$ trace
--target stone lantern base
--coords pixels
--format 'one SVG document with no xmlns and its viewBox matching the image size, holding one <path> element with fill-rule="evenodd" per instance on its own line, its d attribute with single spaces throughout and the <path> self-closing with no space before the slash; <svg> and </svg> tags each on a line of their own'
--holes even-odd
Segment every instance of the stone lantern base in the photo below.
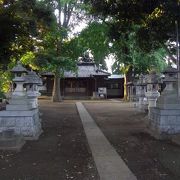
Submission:
<svg viewBox="0 0 180 180">
<path fill-rule="evenodd" d="M 0 150 L 5 150 L 16 151 L 20 151 L 23 146 L 25 143 L 25 141 L 22 135 L 16 135 L 14 131 L 15 130 L 10 130 L 12 129 L 5 131 L 4 130 L 1 134 L 0 132 Z"/>
<path fill-rule="evenodd" d="M 180 105 L 176 105 L 176 108 L 171 109 L 170 107 L 168 110 L 168 107 L 164 108 L 154 107 L 150 108 L 149 119 L 149 127 L 152 135 L 157 138 L 160 139 L 164 139 L 168 138 L 173 135 L 178 134 L 180 133 L 180 107 L 177 107 Z M 175 105 L 174 106 L 175 108 Z"/>
<path fill-rule="evenodd" d="M 23 136 L 25 140 L 37 140 L 42 132 L 41 123 L 41 121 L 39 117 L 39 112 L 37 108 L 36 109 L 26 110 L 22 110 L 20 111 L 16 110 L 12 110 L 0 111 L 0 132 L 3 132 L 9 130 L 14 130 L 15 134 L 17 135 L 21 135 Z"/>
</svg>

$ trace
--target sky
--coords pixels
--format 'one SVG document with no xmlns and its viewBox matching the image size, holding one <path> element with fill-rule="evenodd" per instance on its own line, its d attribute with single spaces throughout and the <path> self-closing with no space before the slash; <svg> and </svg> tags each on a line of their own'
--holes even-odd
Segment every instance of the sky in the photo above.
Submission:
<svg viewBox="0 0 180 180">
<path fill-rule="evenodd" d="M 114 55 L 109 55 L 105 60 L 108 68 L 108 72 L 111 73 L 112 73 L 112 68 L 111 68 L 113 64 L 115 61 L 114 57 L 112 56 Z"/>
</svg>

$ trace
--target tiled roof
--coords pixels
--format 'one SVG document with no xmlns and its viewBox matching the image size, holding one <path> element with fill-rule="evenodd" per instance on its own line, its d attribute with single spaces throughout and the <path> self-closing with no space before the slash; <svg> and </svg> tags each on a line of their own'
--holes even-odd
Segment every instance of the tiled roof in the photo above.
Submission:
<svg viewBox="0 0 180 180">
<path fill-rule="evenodd" d="M 78 64 L 78 69 L 76 73 L 72 72 L 68 72 L 67 70 L 64 74 L 64 77 L 68 78 L 77 77 L 85 77 L 100 76 L 109 76 L 110 74 L 99 69 L 98 69 L 94 63 L 80 63 L 82 64 Z"/>
<path fill-rule="evenodd" d="M 86 77 L 101 76 L 109 76 L 110 74 L 110 73 L 103 71 L 97 68 L 97 66 L 93 63 L 80 63 L 76 66 L 78 67 L 77 72 L 67 71 L 65 71 L 64 76 L 66 78 L 72 78 L 77 77 L 81 78 Z M 45 72 L 47 73 L 43 73 L 42 75 L 54 75 L 51 73 Z"/>
</svg>

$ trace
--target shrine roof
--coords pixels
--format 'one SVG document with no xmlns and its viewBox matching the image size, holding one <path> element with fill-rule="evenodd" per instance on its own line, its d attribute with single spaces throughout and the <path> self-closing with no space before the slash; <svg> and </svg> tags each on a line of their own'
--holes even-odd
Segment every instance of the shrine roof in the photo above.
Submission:
<svg viewBox="0 0 180 180">
<path fill-rule="evenodd" d="M 86 77 L 101 76 L 108 76 L 111 74 L 109 73 L 104 71 L 97 68 L 97 66 L 93 63 L 79 63 L 77 67 L 77 69 L 78 67 L 77 72 L 73 72 L 67 71 L 64 73 L 64 77 L 68 78 L 77 77 L 81 77 L 79 78 Z"/>
<path fill-rule="evenodd" d="M 102 76 L 110 76 L 110 73 L 104 71 L 98 68 L 95 64 L 96 63 L 88 62 L 84 63 L 84 62 L 82 63 L 78 63 L 77 66 L 77 70 L 76 72 L 70 71 L 65 71 L 64 73 L 64 77 L 67 78 L 79 78 L 77 77 L 81 78 Z M 54 75 L 51 73 L 46 73 L 48 72 L 41 74 L 43 75 Z"/>
</svg>

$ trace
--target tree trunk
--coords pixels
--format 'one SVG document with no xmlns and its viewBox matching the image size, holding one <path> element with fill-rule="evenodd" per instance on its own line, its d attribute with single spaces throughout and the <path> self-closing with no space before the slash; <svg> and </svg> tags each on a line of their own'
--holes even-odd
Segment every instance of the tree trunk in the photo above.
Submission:
<svg viewBox="0 0 180 180">
<path fill-rule="evenodd" d="M 125 74 L 124 79 L 124 100 L 127 101 L 128 92 L 126 91 L 128 91 L 127 84 L 127 74 Z"/>
<path fill-rule="evenodd" d="M 53 87 L 52 100 L 54 102 L 61 102 L 62 100 L 62 98 L 60 90 L 60 77 L 56 75 L 54 77 L 54 83 Z"/>
<path fill-rule="evenodd" d="M 128 82 L 132 82 L 133 81 L 132 76 L 132 66 L 129 66 L 126 72 L 125 71 L 124 84 L 124 100 L 127 101 L 128 99 L 128 89 L 127 84 Z"/>
</svg>

